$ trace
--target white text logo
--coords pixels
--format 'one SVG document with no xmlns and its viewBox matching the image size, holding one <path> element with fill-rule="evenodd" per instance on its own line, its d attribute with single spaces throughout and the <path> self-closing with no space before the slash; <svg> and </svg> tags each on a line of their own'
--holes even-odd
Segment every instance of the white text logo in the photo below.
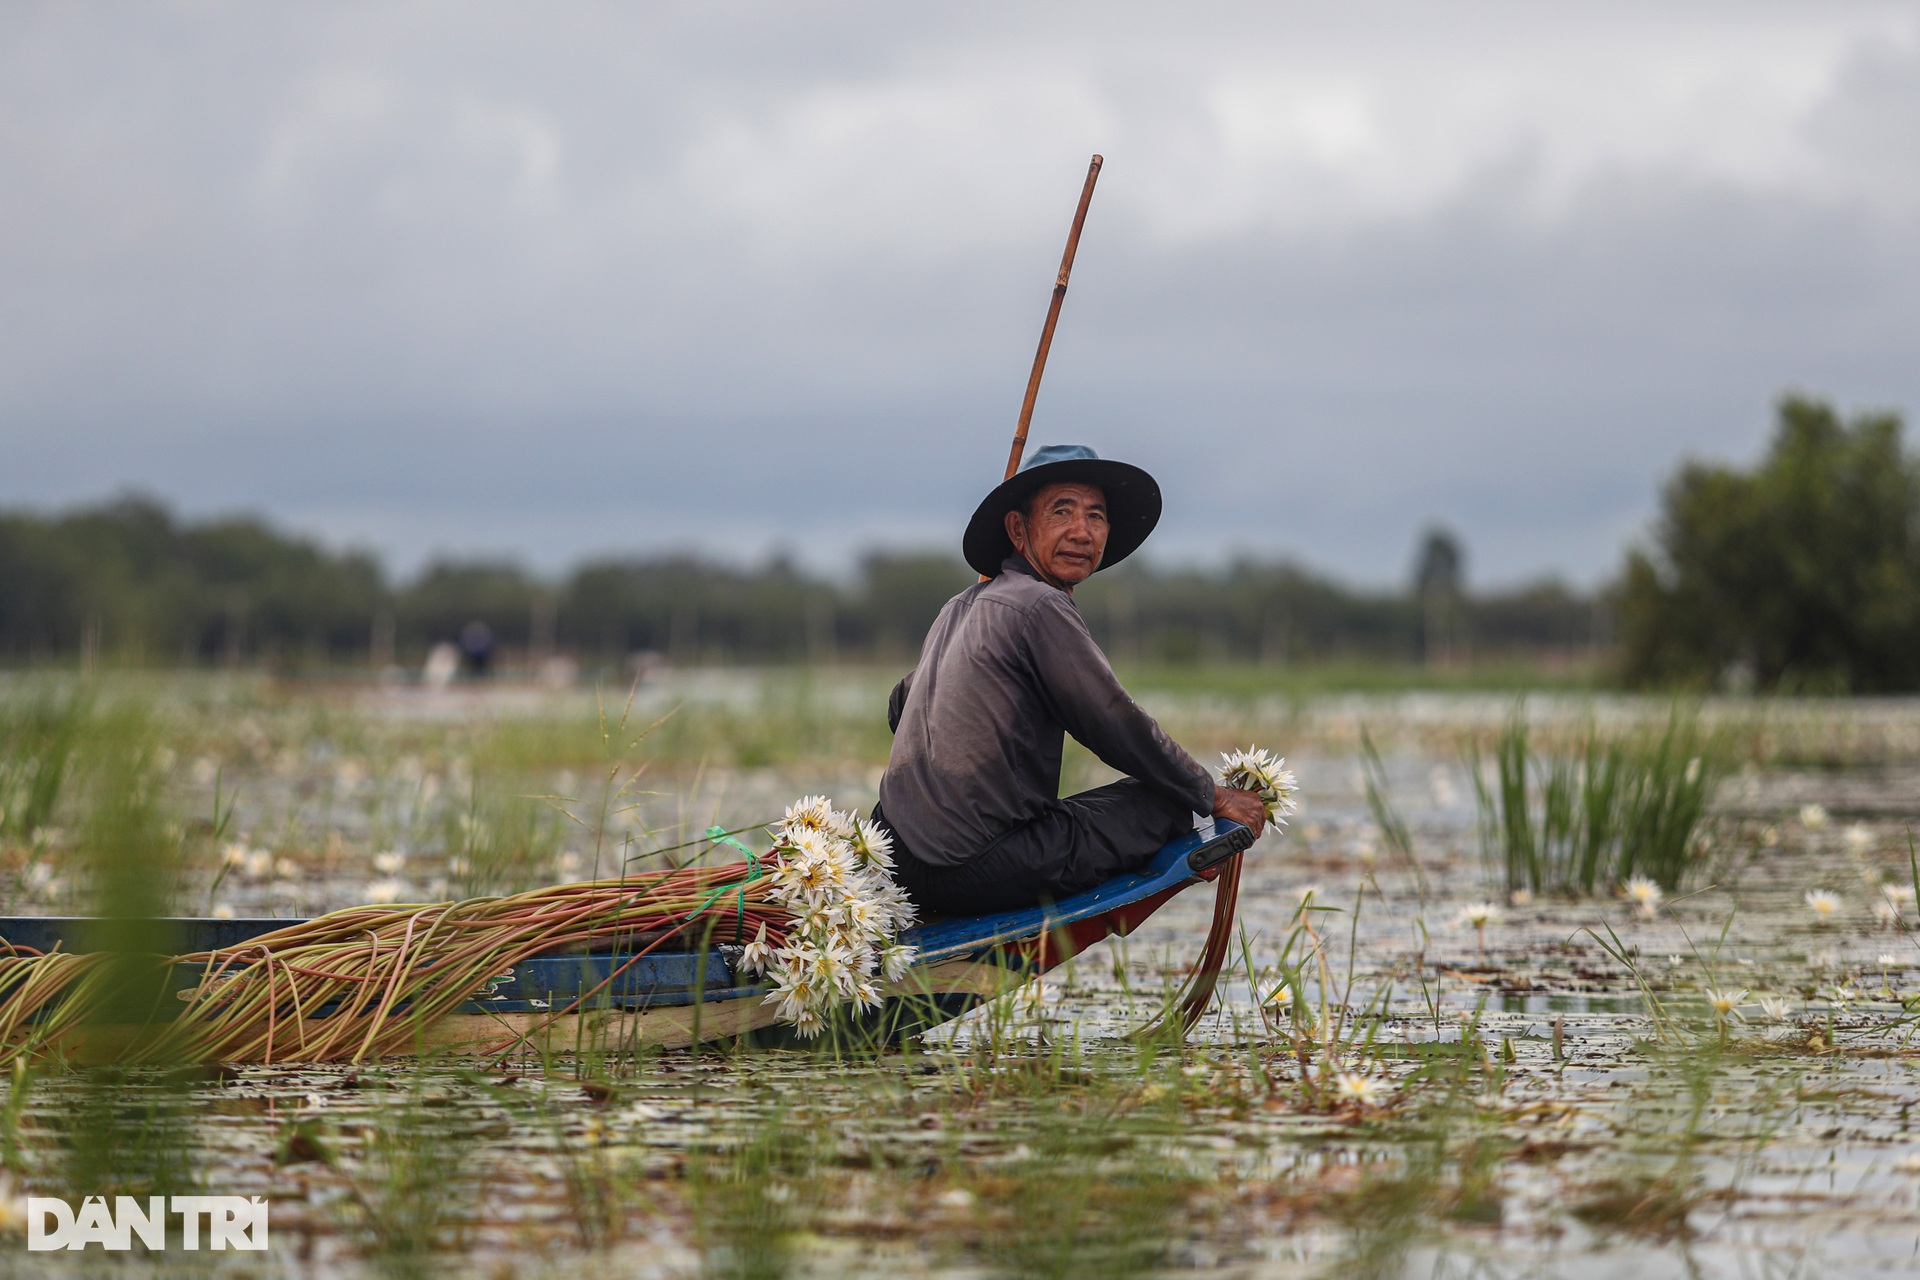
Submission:
<svg viewBox="0 0 1920 1280">
<path fill-rule="evenodd" d="M 268 1248 L 268 1202 L 261 1197 L 219 1196 L 128 1197 L 119 1196 L 110 1210 L 104 1197 L 87 1197 L 77 1212 L 63 1199 L 35 1197 L 27 1198 L 28 1249 L 33 1251 L 82 1250 L 95 1243 L 108 1250 L 128 1250 L 136 1236 L 150 1251 L 166 1249 L 168 1209 L 181 1217 L 181 1247 L 189 1251 L 202 1248 L 202 1222 L 210 1249 L 264 1250 Z"/>
</svg>

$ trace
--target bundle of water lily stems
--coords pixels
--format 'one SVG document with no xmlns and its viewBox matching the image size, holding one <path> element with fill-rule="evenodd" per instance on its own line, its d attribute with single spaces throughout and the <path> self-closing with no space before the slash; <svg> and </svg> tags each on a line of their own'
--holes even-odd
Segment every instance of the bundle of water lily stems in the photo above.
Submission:
<svg viewBox="0 0 1920 1280">
<path fill-rule="evenodd" d="M 530 956 L 576 950 L 612 951 L 621 958 L 608 977 L 547 1016 L 556 1019 L 589 1004 L 639 959 L 667 945 L 747 944 L 747 969 L 771 974 L 781 1017 L 805 1034 L 818 1033 L 823 1013 L 840 1002 L 879 1003 L 871 974 L 902 975 L 913 953 L 894 941 L 912 913 L 884 873 L 889 854 L 885 834 L 810 797 L 774 826 L 774 851 L 726 866 L 684 868 L 451 903 L 351 908 L 289 926 L 230 948 L 166 957 L 104 952 L 0 955 L 0 1061 L 52 1051 L 90 1023 L 141 1025 L 121 1056 L 151 1061 L 358 1061 L 410 1050 L 421 1028 L 454 1011 Z M 175 993 L 166 979 L 172 965 L 201 966 L 198 984 Z M 177 999 L 171 1019 L 160 1006 Z"/>
</svg>

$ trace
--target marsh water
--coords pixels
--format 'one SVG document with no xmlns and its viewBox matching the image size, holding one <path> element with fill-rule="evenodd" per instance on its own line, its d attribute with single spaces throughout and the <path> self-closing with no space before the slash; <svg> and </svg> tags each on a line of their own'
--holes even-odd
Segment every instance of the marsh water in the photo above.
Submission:
<svg viewBox="0 0 1920 1280">
<path fill-rule="evenodd" d="M 1715 703 L 1683 709 L 1713 734 L 1722 768 L 1689 879 L 1657 901 L 1515 893 L 1483 854 L 1482 801 L 1492 734 L 1522 715 L 1544 753 L 1594 730 L 1656 732 L 1675 707 L 1633 700 L 1418 694 L 1302 697 L 1146 689 L 1143 700 L 1198 753 L 1255 742 L 1286 754 L 1302 785 L 1302 812 L 1247 855 L 1239 914 L 1243 941 L 1210 1015 L 1184 1039 L 1135 1036 L 1183 979 L 1206 931 L 1213 890 L 1191 888 L 1135 932 L 899 1051 L 582 1053 L 120 1074 L 39 1067 L 15 1077 L 1 1106 L 11 1227 L 0 1268 L 22 1275 L 98 1270 L 100 1254 L 26 1254 L 18 1198 L 138 1183 L 271 1199 L 268 1254 L 167 1253 L 113 1265 L 272 1275 L 1203 1275 L 1800 1276 L 1920 1274 L 1920 1058 L 1912 1041 L 1920 978 L 1908 826 L 1920 812 L 1920 703 Z M 627 692 L 163 682 L 113 696 L 145 699 L 183 852 L 170 889 L 181 913 L 297 916 L 378 899 L 416 901 L 572 879 L 699 853 L 649 851 L 768 821 L 804 793 L 870 806 L 885 753 L 882 676 L 690 672 Z M 10 838 L 8 915 L 85 909 L 76 819 Z M 1369 797 L 1361 731 L 1385 771 Z M 1073 788 L 1111 776 L 1076 755 Z"/>
</svg>

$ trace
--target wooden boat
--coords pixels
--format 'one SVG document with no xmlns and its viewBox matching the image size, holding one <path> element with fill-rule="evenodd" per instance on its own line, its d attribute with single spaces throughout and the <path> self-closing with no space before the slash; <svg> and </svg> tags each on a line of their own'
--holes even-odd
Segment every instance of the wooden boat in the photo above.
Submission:
<svg viewBox="0 0 1920 1280">
<path fill-rule="evenodd" d="M 415 1029 L 415 1052 L 496 1053 L 519 1046 L 562 1052 L 586 1049 L 608 1052 L 732 1040 L 765 1047 L 805 1045 L 777 1020 L 763 985 L 738 973 L 740 947 L 721 946 L 705 951 L 658 952 L 638 958 L 620 953 L 546 954 L 516 963 L 511 976 L 444 1017 Z M 1253 841 L 1249 829 L 1222 819 L 1165 845 L 1147 867 L 1055 904 L 982 916 L 931 920 L 910 930 L 902 940 L 918 949 L 918 962 L 905 979 L 886 990 L 883 1008 L 830 1025 L 827 1042 L 894 1043 L 963 1014 L 1110 936 L 1128 934 L 1172 897 L 1194 884 L 1218 878 Z M 194 919 L 164 921 L 182 953 L 227 949 L 296 922 L 286 919 Z M 83 951 L 93 920 L 73 917 L 0 918 L 0 939 L 17 949 Z M 140 1032 L 138 1026 L 85 1027 L 89 1044 L 72 1046 L 80 1057 L 111 1056 Z M 174 965 L 172 988 L 183 991 L 200 981 L 200 965 Z M 308 1016 L 326 1018 L 324 1007 Z"/>
</svg>

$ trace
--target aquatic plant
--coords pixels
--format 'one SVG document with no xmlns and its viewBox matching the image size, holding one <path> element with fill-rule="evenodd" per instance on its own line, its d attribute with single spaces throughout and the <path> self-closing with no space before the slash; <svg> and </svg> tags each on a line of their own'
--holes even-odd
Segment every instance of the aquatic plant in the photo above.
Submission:
<svg viewBox="0 0 1920 1280">
<path fill-rule="evenodd" d="M 816 1131 L 795 1122 L 784 1110 L 774 1109 L 729 1149 L 717 1143 L 703 1143 L 690 1154 L 688 1171 L 696 1235 L 711 1274 L 735 1280 L 776 1280 L 790 1272 L 795 1232 L 803 1225 L 819 1186 L 814 1170 L 821 1160 Z"/>
<path fill-rule="evenodd" d="M 1392 1001 L 1393 978 L 1382 980 L 1364 1000 L 1358 1000 L 1354 974 L 1358 956 L 1358 924 L 1365 891 L 1357 892 L 1351 912 L 1316 904 L 1314 886 L 1300 891 L 1290 928 L 1271 966 L 1257 964 L 1249 935 L 1241 934 L 1241 958 L 1265 1032 L 1284 1047 L 1284 1053 L 1259 1068 L 1274 1089 L 1290 1078 L 1305 1106 L 1320 1111 L 1357 1100 L 1341 1090 L 1343 1080 L 1372 1080 L 1368 1106 L 1381 1101 L 1393 1086 L 1366 1067 L 1374 1060 L 1374 1042 L 1382 1015 Z M 1337 968 L 1317 917 L 1347 914 L 1348 935 L 1345 972 Z"/>
<path fill-rule="evenodd" d="M 927 1041 L 884 1053 L 838 1045 L 832 1058 L 732 1049 L 636 1050 L 615 1036 L 533 1040 L 509 1060 L 344 1069 L 200 1067 L 158 1074 L 121 1067 L 109 1076 L 19 1058 L 0 1076 L 0 1232 L 24 1197 L 82 1187 L 68 1153 L 84 1110 L 95 1150 L 126 1147 L 108 1178 L 133 1189 L 177 1155 L 189 1188 L 275 1196 L 275 1253 L 295 1265 L 399 1276 L 508 1271 L 719 1275 L 964 1270 L 995 1276 L 1229 1270 L 1247 1265 L 1345 1277 L 1532 1273 L 1605 1265 L 1589 1255 L 1584 1223 L 1608 1234 L 1634 1232 L 1636 1213 L 1656 1243 L 1674 1227 L 1676 1210 L 1710 1209 L 1733 1188 L 1724 1156 L 1787 1115 L 1795 1133 L 1890 1131 L 1911 1089 L 1882 1080 L 1881 1052 L 1912 1052 L 1885 992 L 1916 967 L 1880 964 L 1874 953 L 1913 955 L 1887 931 L 1850 956 L 1830 929 L 1814 974 L 1798 961 L 1811 919 L 1798 892 L 1747 900 L 1767 913 L 1723 961 L 1625 919 L 1641 910 L 1632 877 L 1602 885 L 1621 895 L 1583 907 L 1470 881 L 1416 920 L 1391 899 L 1412 885 L 1338 861 L 1363 810 L 1334 816 L 1299 844 L 1299 862 L 1256 861 L 1251 930 L 1305 907 L 1313 935 L 1250 938 L 1252 998 L 1229 1000 L 1184 1044 L 1174 1034 L 1123 1040 L 1120 986 L 1164 1009 L 1190 957 L 1186 939 L 1161 927 L 1115 939 Z M 558 753 L 559 716 L 532 726 L 369 726 L 343 712 L 329 724 L 303 710 L 301 690 L 274 691 L 202 719 L 170 721 L 165 739 L 189 764 L 156 792 L 158 851 L 190 849 L 188 872 L 216 873 L 226 843 L 244 860 L 229 871 L 220 902 L 252 915 L 295 863 L 310 892 L 357 892 L 375 878 L 400 880 L 403 900 L 467 869 L 441 863 L 444 810 L 510 792 L 581 796 L 577 878 L 590 866 L 596 765 Z M 724 736 L 688 715 L 686 771 L 617 803 L 650 806 L 647 821 L 608 821 L 613 858 L 663 844 L 668 858 L 745 859 L 698 837 L 709 823 L 780 812 L 767 795 L 865 785 L 857 751 L 786 774 L 695 773 L 699 754 Z M 96 735 L 77 747 L 42 860 L 83 910 L 94 869 L 88 815 L 102 796 Z M 1876 1164 L 1827 1198 L 1747 1203 L 1848 1228 L 1882 1212 L 1912 1169 L 1873 1143 Z M 1674 1038 L 1615 1002 L 1635 977 L 1555 928 L 1592 920 L 1628 930 L 1625 958 L 1644 969 L 1663 1016 L 1680 1029 Z M 1490 960 L 1458 966 L 1465 929 L 1428 940 L 1468 897 L 1533 906 L 1486 931 Z M 1749 1250 L 1741 1213 L 1693 1212 L 1690 1228 L 1716 1252 Z M 205 793 L 224 770 L 247 787 L 235 831 L 216 839 Z M 372 781 L 330 819 L 318 800 L 346 760 L 359 759 Z M 1712 1106 L 1696 1121 L 1685 1112 L 1696 1060 L 1739 1063 L 1713 1086 Z M 1832 866 L 1797 870 L 1795 839 L 1770 871 L 1854 897 Z M 724 918 L 735 911 L 737 882 L 690 933 L 753 948 Z M 1578 991 L 1601 1013 L 1527 1018 L 1515 1006 Z M 1844 907 L 1912 904 L 1878 883 Z M 1274 731 L 1252 723 L 1206 730 L 1222 745 Z M 1362 884 L 1369 918 L 1345 952 L 1353 895 Z M 1757 1245 L 1786 1269 L 1823 1270 L 1813 1258 Z M 1692 899 L 1670 918 L 1689 927 L 1713 899 Z M 1652 1267 L 1680 1265 L 1673 1252 L 1635 1245 Z M 439 797 L 416 806 L 420 776 L 439 778 Z M 508 739 L 525 755 L 508 765 L 494 748 Z M 1697 1143 L 1707 1154 L 1692 1167 L 1675 1159 Z"/>
<path fill-rule="evenodd" d="M 915 921 L 915 907 L 888 873 L 892 865 L 891 835 L 871 822 L 834 808 L 825 796 L 809 796 L 795 803 L 774 827 L 775 846 L 766 859 L 772 868 L 770 900 L 786 909 L 790 916 L 772 940 L 763 919 L 742 960 L 746 972 L 770 974 L 775 985 L 765 998 L 803 1039 L 820 1035 L 826 1016 L 841 1003 L 876 1011 L 882 1003 L 876 976 L 889 984 L 903 980 L 914 961 L 915 949 L 898 943 L 898 935 Z"/>
<path fill-rule="evenodd" d="M 471 1107 L 449 1109 L 446 1089 L 435 1085 L 428 1070 L 415 1070 L 395 1088 L 380 1089 L 372 1116 L 346 1166 L 350 1176 L 346 1203 L 367 1251 L 382 1270 L 398 1280 L 416 1280 L 429 1274 L 434 1254 L 458 1247 L 472 1196 L 454 1194 L 467 1177 L 485 1115 L 475 1117 Z"/>
<path fill-rule="evenodd" d="M 1486 930 L 1489 925 L 1498 921 L 1502 914 L 1500 908 L 1492 903 L 1483 901 L 1467 904 L 1461 908 L 1455 918 L 1460 927 L 1470 927 L 1476 932 L 1478 947 L 1481 951 L 1485 950 Z"/>
<path fill-rule="evenodd" d="M 1351 1103 L 1362 1109 L 1378 1106 L 1388 1093 L 1390 1086 L 1378 1077 L 1357 1072 L 1341 1072 L 1333 1077 L 1333 1096 L 1340 1101 Z"/>
<path fill-rule="evenodd" d="M 1729 1022 L 1744 1021 L 1739 1012 L 1739 1006 L 1748 997 L 1748 990 L 1729 991 L 1710 986 L 1705 993 L 1706 1000 L 1713 1013 L 1720 1038 L 1725 1041 Z"/>
<path fill-rule="evenodd" d="M 1636 914 L 1649 920 L 1655 916 L 1658 906 L 1664 895 L 1662 888 L 1650 878 L 1643 875 L 1636 875 L 1629 878 L 1624 887 L 1625 896 L 1634 904 Z"/>
<path fill-rule="evenodd" d="M 1675 710 L 1662 737 L 1649 741 L 1636 737 L 1606 739 L 1593 727 L 1574 750 L 1542 757 L 1532 750 L 1523 707 L 1514 712 L 1495 744 L 1491 784 L 1480 758 L 1470 760 L 1479 806 L 1479 830 L 1483 858 L 1509 888 L 1585 895 L 1640 875 L 1672 893 L 1708 852 L 1702 834 L 1709 800 L 1719 775 L 1715 751 L 1690 721 Z"/>
<path fill-rule="evenodd" d="M 1385 842 L 1412 876 L 1418 897 L 1424 903 L 1428 890 L 1427 878 L 1414 853 L 1411 832 L 1392 802 L 1385 767 L 1368 731 L 1363 725 L 1360 732 L 1361 760 L 1368 808 Z"/>
<path fill-rule="evenodd" d="M 30 842 L 34 833 L 52 825 L 61 802 L 72 782 L 77 757 L 94 729 L 94 702 L 83 688 L 45 685 L 0 700 L 0 841 Z"/>
<path fill-rule="evenodd" d="M 1297 811 L 1298 780 L 1285 767 L 1285 759 L 1255 746 L 1223 753 L 1219 776 L 1222 787 L 1255 792 L 1265 805 L 1269 822 L 1276 826 L 1284 826 L 1286 818 Z"/>
<path fill-rule="evenodd" d="M 172 957 L 156 936 L 112 950 L 38 955 L 18 947 L 0 958 L 0 1059 L 58 1049 L 88 1022 L 101 1019 L 149 1028 L 123 1050 L 134 1057 L 172 1061 L 364 1059 L 409 1048 L 417 1035 L 528 957 L 569 947 L 616 941 L 631 954 L 605 978 L 546 1020 L 584 1008 L 641 959 L 669 943 L 731 942 L 751 945 L 777 979 L 769 999 L 802 1035 L 818 1034 L 822 1014 L 843 1002 L 877 1005 L 874 970 L 897 982 L 913 955 L 893 940 L 913 914 L 883 869 L 888 853 L 883 833 L 810 796 L 777 825 L 774 851 L 727 866 L 681 868 L 452 903 L 360 906 L 294 924 L 230 948 Z M 178 995 L 184 1006 L 170 1022 L 154 1017 L 172 964 L 199 966 L 199 981 Z M 147 903 L 119 913 L 149 932 L 164 913 Z"/>
</svg>

